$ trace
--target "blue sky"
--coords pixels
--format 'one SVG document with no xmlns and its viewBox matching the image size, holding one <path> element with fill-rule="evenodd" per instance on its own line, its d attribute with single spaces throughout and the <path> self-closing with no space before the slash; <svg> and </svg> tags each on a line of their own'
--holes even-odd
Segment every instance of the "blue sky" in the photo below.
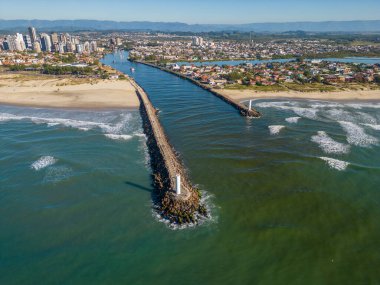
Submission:
<svg viewBox="0 0 380 285">
<path fill-rule="evenodd" d="M 0 19 L 90 19 L 124 21 L 165 21 L 169 22 L 176 21 L 190 23 L 211 24 L 216 23 L 225 24 L 264 22 L 305 21 L 346 20 L 380 20 L 380 0 L 259 0 L 175 0 L 57 0 L 0 0 Z"/>
</svg>

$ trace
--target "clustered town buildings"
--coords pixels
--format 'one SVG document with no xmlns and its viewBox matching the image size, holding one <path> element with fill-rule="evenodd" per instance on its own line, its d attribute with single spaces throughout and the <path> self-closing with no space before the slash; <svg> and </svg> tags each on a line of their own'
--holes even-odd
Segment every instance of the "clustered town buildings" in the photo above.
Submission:
<svg viewBox="0 0 380 285">
<path fill-rule="evenodd" d="M 231 84 L 267 86 L 290 83 L 311 83 L 315 82 L 333 85 L 349 83 L 380 83 L 380 64 L 373 64 L 375 65 L 332 62 L 317 60 L 310 60 L 308 61 L 270 62 L 257 64 L 245 63 L 236 66 L 226 65 L 221 66 L 217 65 L 207 65 L 197 66 L 193 64 L 186 64 L 182 65 L 174 64 L 166 64 L 167 68 L 205 84 L 221 87 Z"/>
<path fill-rule="evenodd" d="M 200 37 L 190 37 L 178 40 L 172 39 L 156 40 L 153 38 L 143 38 L 135 41 L 133 50 L 130 52 L 130 56 L 136 59 L 145 60 L 170 61 L 203 61 L 245 59 L 265 59 L 278 58 L 286 56 L 303 56 L 312 54 L 314 55 L 330 53 L 348 52 L 357 53 L 367 53 L 376 49 L 376 46 L 366 45 L 358 45 L 354 46 L 339 44 L 330 40 L 311 40 L 299 39 L 277 40 L 270 40 L 262 42 L 232 41 L 218 41 L 206 40 Z"/>
<path fill-rule="evenodd" d="M 320 61 L 316 60 L 259 63 L 254 65 L 246 63 L 235 66 L 226 65 L 222 66 L 209 64 L 204 66 L 198 66 L 188 63 L 181 66 L 175 62 L 251 59 L 268 59 L 289 56 L 302 56 L 308 54 L 321 54 L 348 51 L 364 53 L 371 51 L 376 47 L 369 45 L 358 45 L 354 46 L 338 44 L 330 40 L 309 40 L 303 39 L 269 40 L 258 42 L 215 40 L 205 39 L 198 36 L 193 36 L 146 32 L 126 33 L 120 32 L 108 33 L 84 32 L 74 35 L 66 33 L 43 33 L 37 34 L 36 28 L 30 27 L 27 35 L 18 34 L 4 36 L 0 41 L 0 65 L 10 66 L 19 64 L 27 66 L 32 65 L 53 64 L 66 65 L 62 60 L 65 56 L 74 55 L 75 61 L 70 65 L 79 66 L 86 66 L 101 58 L 105 53 L 115 49 L 127 47 L 130 51 L 130 58 L 162 64 L 168 68 L 210 85 L 222 87 L 231 84 L 254 85 L 267 86 L 290 83 L 303 83 L 318 82 L 328 84 L 350 83 L 355 82 L 366 83 L 379 82 L 380 74 L 379 65 L 370 65 Z"/>
</svg>

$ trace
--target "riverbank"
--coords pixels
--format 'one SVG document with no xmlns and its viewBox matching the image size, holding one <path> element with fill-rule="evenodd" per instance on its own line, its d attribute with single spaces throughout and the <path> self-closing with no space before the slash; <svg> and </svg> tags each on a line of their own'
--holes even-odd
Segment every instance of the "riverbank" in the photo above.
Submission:
<svg viewBox="0 0 380 285">
<path fill-rule="evenodd" d="M 280 98 L 299 99 L 327 100 L 345 101 L 350 100 L 367 101 L 380 100 L 380 90 L 363 90 L 359 91 L 355 90 L 344 91 L 328 92 L 299 92 L 293 91 L 289 92 L 285 91 L 275 92 L 259 92 L 251 90 L 238 90 L 220 89 L 215 90 L 221 94 L 237 102 L 250 99 L 276 99 Z"/>
<path fill-rule="evenodd" d="M 6 73 L 0 74 L 0 104 L 37 107 L 70 108 L 92 109 L 97 108 L 130 108 L 137 109 L 140 104 L 135 89 L 128 80 L 107 80 L 84 78 L 63 77 L 59 78 L 54 76 L 38 75 L 30 75 Z"/>
</svg>

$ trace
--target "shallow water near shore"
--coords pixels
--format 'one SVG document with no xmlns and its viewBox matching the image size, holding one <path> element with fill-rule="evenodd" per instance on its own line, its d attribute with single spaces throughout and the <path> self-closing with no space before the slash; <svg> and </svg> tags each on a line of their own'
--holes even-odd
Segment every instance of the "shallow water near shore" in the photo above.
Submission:
<svg viewBox="0 0 380 285">
<path fill-rule="evenodd" d="M 171 142 L 189 170 L 191 180 L 210 196 L 213 220 L 199 227 L 175 231 L 157 220 L 152 209 L 150 172 L 140 118 L 138 111 L 64 111 L 0 106 L 0 253 L 0 284 L 174 284 L 378 284 L 380 260 L 380 194 L 378 187 L 380 180 L 380 114 L 379 103 L 266 100 L 255 101 L 254 106 L 265 115 L 260 119 L 245 119 L 236 110 L 208 92 L 182 79 L 150 67 L 123 61 L 109 54 L 103 62 L 132 75 L 147 92 L 155 106 L 160 109 L 159 117 Z M 135 67 L 135 73 L 130 74 L 130 67 Z"/>
</svg>

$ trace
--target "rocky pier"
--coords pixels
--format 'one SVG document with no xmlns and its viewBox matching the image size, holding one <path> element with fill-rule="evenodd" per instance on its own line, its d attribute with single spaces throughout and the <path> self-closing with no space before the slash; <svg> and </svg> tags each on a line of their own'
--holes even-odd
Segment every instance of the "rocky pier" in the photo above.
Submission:
<svg viewBox="0 0 380 285">
<path fill-rule="evenodd" d="M 135 87 L 140 103 L 140 111 L 142 118 L 144 131 L 147 137 L 147 144 L 151 160 L 150 161 L 153 173 L 153 181 L 156 192 L 154 196 L 154 202 L 161 217 L 173 223 L 180 224 L 198 223 L 197 222 L 201 216 L 207 216 L 207 210 L 201 203 L 201 193 L 190 182 L 185 169 L 168 140 L 157 116 L 157 111 L 153 106 L 146 92 L 130 77 L 131 84 Z M 181 177 L 179 181 L 177 177 Z M 180 186 L 180 191 L 177 190 Z"/>
</svg>

